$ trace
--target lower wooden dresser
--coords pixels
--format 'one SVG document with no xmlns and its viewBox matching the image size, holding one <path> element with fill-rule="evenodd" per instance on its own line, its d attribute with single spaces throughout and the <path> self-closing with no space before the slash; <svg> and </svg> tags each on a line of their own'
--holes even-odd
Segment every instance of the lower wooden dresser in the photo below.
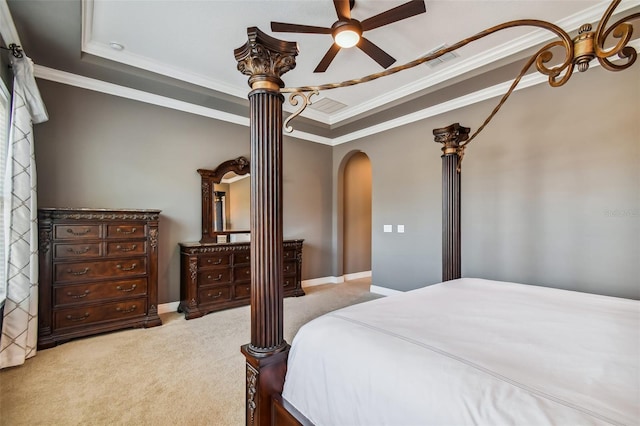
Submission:
<svg viewBox="0 0 640 426">
<path fill-rule="evenodd" d="M 250 242 L 240 243 L 180 243 L 181 269 L 181 300 L 178 311 L 185 313 L 185 319 L 191 319 L 196 318 L 208 313 L 221 310 L 250 304 L 250 284 L 251 280 L 250 253 Z M 284 242 L 283 283 L 284 297 L 305 295 L 301 285 L 302 248 L 304 240 L 288 240 Z"/>
<path fill-rule="evenodd" d="M 74 338 L 132 327 L 149 327 L 161 325 L 157 309 L 158 251 L 158 228 L 159 210 L 58 209 L 44 208 L 38 210 L 39 228 L 39 322 L 38 349 L 44 349 Z"/>
</svg>

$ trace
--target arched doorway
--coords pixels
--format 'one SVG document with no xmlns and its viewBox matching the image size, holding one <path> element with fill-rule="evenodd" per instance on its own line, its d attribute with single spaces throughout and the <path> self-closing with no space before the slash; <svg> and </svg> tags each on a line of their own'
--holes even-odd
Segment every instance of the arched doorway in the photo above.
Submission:
<svg viewBox="0 0 640 426">
<path fill-rule="evenodd" d="M 347 279 L 350 275 L 357 279 L 360 275 L 367 276 L 371 269 L 371 245 L 372 223 L 372 169 L 369 157 L 364 152 L 356 152 L 349 157 L 344 167 L 343 180 L 343 273 Z"/>
</svg>

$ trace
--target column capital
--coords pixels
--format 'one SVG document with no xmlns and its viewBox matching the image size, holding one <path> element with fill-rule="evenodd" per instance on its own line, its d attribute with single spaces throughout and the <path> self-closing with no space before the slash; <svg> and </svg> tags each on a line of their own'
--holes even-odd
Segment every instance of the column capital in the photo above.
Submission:
<svg viewBox="0 0 640 426">
<path fill-rule="evenodd" d="M 280 40 L 265 34 L 256 27 L 247 28 L 248 40 L 244 45 L 234 50 L 234 55 L 238 63 L 237 68 L 241 73 L 249 76 L 249 84 L 252 89 L 265 89 L 277 91 L 285 85 L 280 77 L 285 73 L 296 66 L 295 58 L 298 53 L 297 43 Z"/>
<path fill-rule="evenodd" d="M 460 147 L 460 143 L 468 140 L 469 136 L 470 128 L 464 127 L 457 123 L 455 123 L 447 127 L 433 130 L 434 138 L 435 142 L 443 144 L 443 155 L 459 154 Z"/>
</svg>

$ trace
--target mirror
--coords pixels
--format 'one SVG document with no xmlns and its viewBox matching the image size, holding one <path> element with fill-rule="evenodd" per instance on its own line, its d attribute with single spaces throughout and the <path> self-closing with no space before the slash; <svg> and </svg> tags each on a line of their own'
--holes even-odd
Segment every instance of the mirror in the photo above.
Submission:
<svg viewBox="0 0 640 426">
<path fill-rule="evenodd" d="M 201 179 L 202 209 L 202 234 L 201 243 L 214 242 L 230 242 L 244 240 L 248 240 L 250 224 L 250 181 L 249 177 L 250 163 L 244 156 L 236 159 L 227 161 L 221 164 L 215 170 L 198 169 Z M 239 237 L 246 235 L 244 239 Z"/>
</svg>

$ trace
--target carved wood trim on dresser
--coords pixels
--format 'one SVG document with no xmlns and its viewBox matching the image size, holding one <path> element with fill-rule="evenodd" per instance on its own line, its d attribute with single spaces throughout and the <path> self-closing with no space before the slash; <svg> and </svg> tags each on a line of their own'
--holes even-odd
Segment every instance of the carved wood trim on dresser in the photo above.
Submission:
<svg viewBox="0 0 640 426">
<path fill-rule="evenodd" d="M 39 230 L 39 318 L 38 349 L 44 349 L 74 338 L 132 327 L 150 327 L 162 325 L 157 308 L 158 257 L 158 230 L 159 210 L 129 210 L 54 208 L 42 208 L 38 210 Z"/>
<path fill-rule="evenodd" d="M 196 318 L 208 313 L 221 310 L 250 304 L 251 284 L 250 242 L 228 243 L 195 243 L 180 243 L 181 271 L 181 300 L 178 311 L 185 313 L 185 319 L 191 319 Z M 283 288 L 285 297 L 294 296 L 301 296 L 305 294 L 301 285 L 302 255 L 303 240 L 286 240 L 283 244 L 284 253 L 283 272 Z"/>
</svg>

